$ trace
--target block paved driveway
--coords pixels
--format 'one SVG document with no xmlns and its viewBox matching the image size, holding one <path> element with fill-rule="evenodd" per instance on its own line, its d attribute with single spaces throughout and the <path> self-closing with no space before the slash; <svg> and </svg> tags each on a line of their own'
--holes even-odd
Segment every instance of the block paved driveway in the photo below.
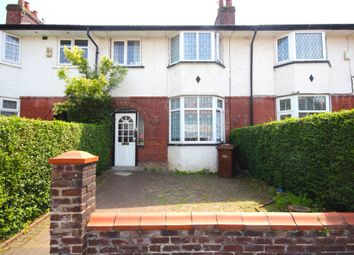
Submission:
<svg viewBox="0 0 354 255">
<path fill-rule="evenodd" d="M 267 195 L 267 187 L 243 178 L 222 179 L 214 175 L 186 175 L 162 172 L 148 172 L 144 171 L 134 172 L 128 176 L 121 176 L 121 172 L 110 169 L 97 179 L 97 211 L 130 212 L 150 212 L 173 211 L 249 211 L 254 212 L 256 207 L 270 198 Z M 0 254 L 9 255 L 45 255 L 49 254 L 49 217 L 23 235 L 3 250 L 0 250 Z"/>
<path fill-rule="evenodd" d="M 223 211 L 254 212 L 256 207 L 268 200 L 267 187 L 243 178 L 236 177 L 231 179 L 220 178 L 216 175 L 212 174 L 202 175 L 187 175 L 164 172 L 152 172 L 140 171 L 128 176 L 120 176 L 121 172 L 115 171 L 111 169 L 103 174 L 98 180 L 97 185 L 97 210 L 103 211 L 126 212 L 150 212 L 173 211 Z"/>
</svg>

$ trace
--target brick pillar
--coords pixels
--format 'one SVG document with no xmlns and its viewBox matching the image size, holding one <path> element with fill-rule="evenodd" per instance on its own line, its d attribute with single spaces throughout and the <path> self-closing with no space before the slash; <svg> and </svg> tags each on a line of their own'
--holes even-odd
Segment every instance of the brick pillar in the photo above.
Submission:
<svg viewBox="0 0 354 255">
<path fill-rule="evenodd" d="M 86 233 L 86 227 L 91 213 L 95 210 L 96 204 L 95 198 L 96 192 L 96 164 L 98 157 L 82 151 L 71 151 L 62 154 L 54 158 L 49 159 L 49 163 L 52 164 L 51 191 L 51 216 L 50 233 L 51 237 L 50 246 L 50 254 L 86 254 L 87 240 Z"/>
</svg>

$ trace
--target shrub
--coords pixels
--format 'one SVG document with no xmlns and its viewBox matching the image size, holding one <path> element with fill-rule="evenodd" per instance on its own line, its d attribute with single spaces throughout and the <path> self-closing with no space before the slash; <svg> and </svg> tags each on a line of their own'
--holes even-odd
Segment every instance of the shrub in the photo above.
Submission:
<svg viewBox="0 0 354 255">
<path fill-rule="evenodd" d="M 239 164 L 247 168 L 252 176 L 276 187 L 282 187 L 287 191 L 313 200 L 316 204 L 329 210 L 352 211 L 354 207 L 353 199 L 354 195 L 354 110 L 333 113 L 327 113 L 310 116 L 300 119 L 290 119 L 283 121 L 269 123 L 262 125 L 233 130 L 231 134 L 231 140 L 236 145 L 238 154 L 236 157 Z"/>
<path fill-rule="evenodd" d="M 58 121 L 41 121 L 37 120 L 21 119 L 17 117 L 0 117 L 0 239 L 6 238 L 22 229 L 27 224 L 42 214 L 49 208 L 50 198 L 50 178 L 51 168 L 48 163 L 48 159 L 61 153 L 70 150 L 82 150 L 87 151 L 100 157 L 97 168 L 99 174 L 110 165 L 111 141 L 111 136 L 110 127 L 103 125 L 69 123 Z"/>
</svg>

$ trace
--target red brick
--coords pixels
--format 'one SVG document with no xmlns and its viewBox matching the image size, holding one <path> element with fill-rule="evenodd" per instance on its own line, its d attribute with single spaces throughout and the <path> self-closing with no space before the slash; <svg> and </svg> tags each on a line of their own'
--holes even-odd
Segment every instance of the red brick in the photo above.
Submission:
<svg viewBox="0 0 354 255">
<path fill-rule="evenodd" d="M 236 252 L 243 252 L 243 247 L 240 245 L 225 245 L 224 247 L 224 251 L 231 252 L 231 251 Z"/>
</svg>

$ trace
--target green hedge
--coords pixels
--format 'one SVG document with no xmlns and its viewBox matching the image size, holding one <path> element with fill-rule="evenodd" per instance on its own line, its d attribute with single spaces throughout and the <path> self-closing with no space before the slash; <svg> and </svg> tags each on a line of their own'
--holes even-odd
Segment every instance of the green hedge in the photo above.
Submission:
<svg viewBox="0 0 354 255">
<path fill-rule="evenodd" d="M 70 150 L 82 150 L 87 151 L 100 157 L 97 168 L 98 174 L 109 167 L 112 142 L 110 128 L 109 126 L 101 125 L 70 123 L 58 121 L 46 121 L 23 119 L 16 117 L 0 117 L 0 239 L 6 238 L 22 229 L 27 224 L 42 214 L 49 208 L 50 198 L 50 176 L 51 168 L 48 163 L 48 159 L 61 153 Z"/>
<path fill-rule="evenodd" d="M 283 121 L 269 123 L 262 125 L 232 130 L 231 137 L 232 142 L 236 145 L 237 163 L 248 170 L 252 176 L 277 187 L 281 187 L 287 191 L 310 198 L 327 210 L 354 211 L 354 110 L 333 113 L 327 113 L 310 116 L 300 119 L 290 119 Z"/>
</svg>

